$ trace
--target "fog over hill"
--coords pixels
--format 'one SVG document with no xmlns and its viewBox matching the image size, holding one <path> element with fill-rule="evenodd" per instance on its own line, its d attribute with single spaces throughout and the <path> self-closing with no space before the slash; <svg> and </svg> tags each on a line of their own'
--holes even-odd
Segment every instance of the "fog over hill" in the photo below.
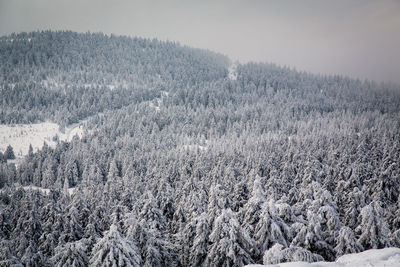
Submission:
<svg viewBox="0 0 400 267">
<path fill-rule="evenodd" d="M 251 61 L 270 62 L 316 73 L 348 75 L 355 78 L 400 83 L 400 18 L 400 0 L 346 0 L 326 1 L 304 0 L 300 1 L 280 0 L 217 0 L 188 1 L 174 0 L 118 0 L 118 3 L 106 0 L 71 0 L 67 2 L 50 0 L 33 1 L 29 0 L 0 1 L 0 35 L 6 35 L 15 32 L 26 32 L 49 29 L 56 30 L 71 30 L 84 33 L 88 31 L 177 41 L 192 47 L 205 48 L 220 52 L 243 63 Z"/>
<path fill-rule="evenodd" d="M 266 63 L 233 64 L 227 56 L 170 42 L 97 33 L 79 33 L 68 31 L 37 31 L 0 37 L 0 123 L 12 128 L 19 124 L 52 122 L 60 125 L 60 132 L 85 120 L 81 135 L 65 140 L 54 138 L 50 147 L 46 142 L 39 151 L 27 148 L 28 154 L 16 165 L 11 161 L 10 150 L 0 152 L 0 266 L 242 266 L 248 264 L 265 264 L 289 261 L 334 261 L 345 254 L 390 247 L 400 247 L 400 86 L 339 76 L 317 75 Z"/>
</svg>

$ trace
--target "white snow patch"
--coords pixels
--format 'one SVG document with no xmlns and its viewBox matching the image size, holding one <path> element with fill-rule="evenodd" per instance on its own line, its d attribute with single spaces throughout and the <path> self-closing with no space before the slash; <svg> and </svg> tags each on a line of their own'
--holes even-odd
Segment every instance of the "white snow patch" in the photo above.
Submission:
<svg viewBox="0 0 400 267">
<path fill-rule="evenodd" d="M 59 79 L 55 78 L 48 78 L 43 80 L 42 79 L 41 83 L 45 88 L 50 90 L 62 88 L 64 91 L 65 94 L 65 88 L 69 87 L 68 86 L 67 84 L 63 83 L 61 83 Z"/>
<path fill-rule="evenodd" d="M 27 186 L 22 186 L 18 183 L 13 184 L 18 188 L 22 187 L 24 191 L 38 191 L 42 193 L 43 194 L 48 195 L 50 193 L 50 189 L 31 185 Z M 68 191 L 69 195 L 71 196 L 75 193 L 76 189 L 77 188 L 69 188 Z M 1 189 L 0 191 L 1 193 Z"/>
<path fill-rule="evenodd" d="M 237 63 L 233 63 L 228 69 L 228 76 L 230 80 L 237 80 Z"/>
<path fill-rule="evenodd" d="M 74 194 L 76 189 L 77 188 L 70 188 L 69 187 L 68 192 L 70 196 Z"/>
<path fill-rule="evenodd" d="M 164 98 L 168 97 L 169 96 L 169 92 L 165 91 L 161 91 L 161 97 L 155 98 L 152 100 L 148 101 L 149 108 L 150 107 L 152 108 L 157 112 L 161 111 L 160 110 L 161 105 L 163 104 Z"/>
<path fill-rule="evenodd" d="M 40 187 L 29 185 L 31 186 L 23 186 L 23 188 L 25 191 L 32 190 L 37 190 L 44 194 L 46 194 L 46 195 L 50 193 L 50 189 L 48 189 Z"/>
<path fill-rule="evenodd" d="M 264 266 L 273 267 L 362 267 L 366 266 L 375 267 L 400 267 L 400 248 L 385 248 L 383 249 L 373 249 L 365 251 L 360 253 L 348 254 L 338 258 L 335 262 L 317 262 L 313 263 L 301 262 L 296 262 L 284 263 L 272 265 L 245 265 L 248 267 L 266 267 Z"/>
<path fill-rule="evenodd" d="M 23 158 L 21 157 L 16 157 L 16 159 L 11 160 L 7 160 L 7 163 L 10 164 L 15 164 L 13 165 L 18 166 L 23 160 Z"/>
<path fill-rule="evenodd" d="M 149 102 L 149 106 L 152 108 L 154 108 L 156 112 L 159 112 L 160 111 L 159 102 L 160 104 L 159 99 L 154 100 L 156 101 Z"/>
<path fill-rule="evenodd" d="M 84 86 L 83 87 L 86 89 L 95 87 L 95 84 L 90 83 L 86 83 L 82 85 Z"/>
<path fill-rule="evenodd" d="M 168 96 L 168 92 L 163 91 L 161 92 L 161 96 L 160 98 L 156 98 L 150 101 L 149 100 L 149 105 L 150 107 L 155 109 L 157 112 L 160 111 L 160 108 L 163 102 L 163 98 Z"/>
<path fill-rule="evenodd" d="M 165 91 L 161 91 L 161 96 L 148 101 L 147 102 L 150 108 L 152 108 L 157 112 L 159 112 L 165 98 L 169 96 L 169 92 Z"/>
<path fill-rule="evenodd" d="M 203 151 L 207 149 L 207 147 L 205 146 L 193 144 L 191 145 L 183 145 L 183 147 L 185 150 L 194 151 L 198 150 Z"/>
<path fill-rule="evenodd" d="M 74 124 L 66 128 L 65 132 L 63 135 L 61 132 L 59 136 L 61 140 L 66 141 L 70 141 L 72 140 L 74 136 L 79 136 L 77 137 L 82 138 L 84 133 L 84 127 L 81 122 L 76 124 Z"/>
<path fill-rule="evenodd" d="M 188 151 L 206 151 L 210 146 L 210 141 L 208 140 L 203 136 L 202 136 L 199 138 L 194 138 L 187 136 L 185 137 L 183 137 L 181 143 L 178 147 Z"/>
<path fill-rule="evenodd" d="M 32 38 L 15 38 L 17 39 L 11 38 L 7 38 L 3 39 L 4 38 L 0 39 L 0 41 L 11 42 L 15 42 L 13 41 L 17 42 L 26 41 L 31 42 L 32 40 Z"/>
<path fill-rule="evenodd" d="M 365 251 L 360 253 L 343 255 L 342 257 L 338 258 L 336 262 L 342 264 L 345 266 L 356 266 L 354 267 L 363 266 L 400 266 L 400 248 L 386 248 L 384 249 L 373 249 Z"/>
<path fill-rule="evenodd" d="M 57 144 L 53 137 L 58 136 L 60 141 L 71 141 L 75 135 L 82 137 L 84 132 L 84 128 L 82 123 L 73 124 L 65 129 L 64 133 L 60 132 L 60 128 L 58 124 L 50 122 L 43 122 L 45 123 L 28 124 L 0 125 L 0 151 L 4 152 L 9 144 L 12 146 L 16 157 L 22 157 L 28 154 L 29 147 L 30 143 L 35 151 L 42 148 L 44 142 L 53 148 Z"/>
</svg>

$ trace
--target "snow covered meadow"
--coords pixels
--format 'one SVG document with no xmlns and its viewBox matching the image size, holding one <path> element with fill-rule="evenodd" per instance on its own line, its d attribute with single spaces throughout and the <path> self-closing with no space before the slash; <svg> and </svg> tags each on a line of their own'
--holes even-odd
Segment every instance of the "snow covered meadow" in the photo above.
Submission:
<svg viewBox="0 0 400 267">
<path fill-rule="evenodd" d="M 44 143 L 54 148 L 58 141 L 71 141 L 74 136 L 82 137 L 84 130 L 82 123 L 72 125 L 61 131 L 58 124 L 50 122 L 42 122 L 44 123 L 28 124 L 18 124 L 8 125 L 0 124 L 0 151 L 4 152 L 9 144 L 12 146 L 16 157 L 22 157 L 28 154 L 29 147 L 31 144 L 34 151 L 41 149 Z"/>
</svg>

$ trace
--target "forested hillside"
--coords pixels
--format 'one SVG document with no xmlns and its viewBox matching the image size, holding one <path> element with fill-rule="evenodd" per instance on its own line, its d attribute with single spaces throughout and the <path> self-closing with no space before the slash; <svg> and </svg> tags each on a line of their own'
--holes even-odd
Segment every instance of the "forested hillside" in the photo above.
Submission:
<svg viewBox="0 0 400 267">
<path fill-rule="evenodd" d="M 229 59 L 219 54 L 155 40 L 68 32 L 35 32 L 8 36 L 0 38 L 1 98 L 1 123 L 15 123 L 53 120 L 61 124 L 68 124 L 89 117 L 86 135 L 71 142 L 60 142 L 54 149 L 46 145 L 38 152 L 31 151 L 20 165 L 2 163 L 0 169 L 0 266 L 111 266 L 113 262 L 121 266 L 240 266 L 251 263 L 273 263 L 289 261 L 332 261 L 342 255 L 374 248 L 400 247 L 400 87 L 343 77 L 315 75 L 273 65 L 257 63 L 239 64 L 236 68 L 235 79 L 228 75 Z"/>
<path fill-rule="evenodd" d="M 170 42 L 161 42 L 157 40 L 109 36 L 99 33 L 80 34 L 72 32 L 57 32 L 47 31 L 16 34 L 0 37 L 0 86 L 2 98 L 0 123 L 27 123 L 50 119 L 60 123 L 69 124 L 102 111 L 117 109 L 130 104 L 152 99 L 159 95 L 161 90 L 172 90 L 177 87 L 191 86 L 225 76 L 229 62 L 227 58 L 214 53 L 186 47 Z"/>
</svg>

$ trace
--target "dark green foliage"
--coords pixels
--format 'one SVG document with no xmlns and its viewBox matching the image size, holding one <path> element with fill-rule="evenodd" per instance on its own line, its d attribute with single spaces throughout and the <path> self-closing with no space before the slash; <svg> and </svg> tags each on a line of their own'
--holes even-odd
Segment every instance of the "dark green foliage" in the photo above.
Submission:
<svg viewBox="0 0 400 267">
<path fill-rule="evenodd" d="M 12 147 L 11 145 L 8 145 L 5 151 L 4 150 L 3 158 L 6 160 L 11 159 L 11 160 L 16 158 Z"/>
</svg>

